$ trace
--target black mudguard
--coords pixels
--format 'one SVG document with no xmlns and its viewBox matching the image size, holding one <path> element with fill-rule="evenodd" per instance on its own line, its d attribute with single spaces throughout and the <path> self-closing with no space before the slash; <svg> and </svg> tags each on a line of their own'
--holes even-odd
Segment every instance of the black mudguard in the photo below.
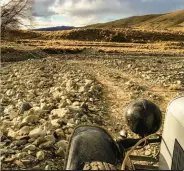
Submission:
<svg viewBox="0 0 184 171">
<path fill-rule="evenodd" d="M 93 126 L 80 126 L 75 129 L 72 135 L 70 140 L 69 147 L 66 157 L 65 164 L 65 170 L 82 170 L 86 162 L 99 161 L 109 163 L 113 165 L 116 165 L 120 160 L 123 156 L 119 156 L 119 151 L 118 147 L 110 134 L 104 129 L 99 127 Z"/>
</svg>

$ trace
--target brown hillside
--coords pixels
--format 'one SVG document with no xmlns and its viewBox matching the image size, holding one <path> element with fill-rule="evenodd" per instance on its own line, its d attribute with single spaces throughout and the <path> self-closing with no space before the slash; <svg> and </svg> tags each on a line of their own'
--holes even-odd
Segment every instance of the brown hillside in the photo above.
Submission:
<svg viewBox="0 0 184 171">
<path fill-rule="evenodd" d="M 140 16 L 135 16 L 123 19 L 112 21 L 113 22 L 101 23 L 87 26 L 87 27 L 94 28 L 120 28 L 124 27 L 145 28 L 155 28 L 160 29 L 171 28 L 184 27 L 184 10 L 182 10 L 178 11 L 164 14 L 155 14 Z"/>
</svg>

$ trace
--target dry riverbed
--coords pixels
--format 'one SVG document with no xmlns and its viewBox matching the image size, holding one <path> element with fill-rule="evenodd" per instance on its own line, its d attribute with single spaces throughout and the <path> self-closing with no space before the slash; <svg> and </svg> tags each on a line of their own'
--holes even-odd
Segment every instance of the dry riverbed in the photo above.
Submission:
<svg viewBox="0 0 184 171">
<path fill-rule="evenodd" d="M 95 55 L 78 54 L 76 55 L 54 55 L 41 59 L 34 59 L 17 62 L 2 63 L 1 72 L 1 83 L 0 100 L 1 122 L 0 126 L 1 132 L 1 169 L 29 169 L 56 170 L 63 169 L 63 165 L 68 142 L 71 134 L 75 126 L 82 124 L 94 124 L 102 126 L 106 128 L 116 136 L 120 130 L 125 129 L 128 133 L 129 137 L 135 137 L 136 135 L 130 132 L 124 121 L 123 112 L 128 103 L 137 98 L 146 98 L 156 103 L 161 109 L 164 116 L 168 102 L 175 97 L 183 94 L 184 86 L 184 57 L 145 57 L 101 54 Z M 145 149 L 140 150 L 139 154 L 149 156 L 158 154 L 159 144 L 145 147 Z"/>
</svg>

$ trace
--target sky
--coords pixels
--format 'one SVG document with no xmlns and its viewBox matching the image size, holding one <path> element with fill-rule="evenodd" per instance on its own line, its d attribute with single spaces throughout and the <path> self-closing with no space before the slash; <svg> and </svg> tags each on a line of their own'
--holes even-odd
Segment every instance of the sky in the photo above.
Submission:
<svg viewBox="0 0 184 171">
<path fill-rule="evenodd" d="M 34 26 L 36 28 L 46 27 L 59 26 L 65 25 L 68 26 L 76 26 L 78 27 L 97 23 L 101 23 L 133 16 L 148 14 L 165 13 L 178 10 L 184 9 L 184 0 L 34 0 L 33 6 Z M 0 0 L 1 1 L 7 1 L 5 0 Z"/>
</svg>

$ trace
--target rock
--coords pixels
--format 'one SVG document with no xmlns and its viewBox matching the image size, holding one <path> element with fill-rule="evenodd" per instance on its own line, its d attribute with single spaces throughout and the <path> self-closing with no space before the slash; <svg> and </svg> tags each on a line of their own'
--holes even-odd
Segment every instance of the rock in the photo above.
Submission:
<svg viewBox="0 0 184 171">
<path fill-rule="evenodd" d="M 68 133 L 66 136 L 66 140 L 69 141 L 70 141 L 71 135 L 72 134 L 69 135 Z"/>
<path fill-rule="evenodd" d="M 119 133 L 122 138 L 127 138 L 127 132 L 125 130 L 121 130 L 120 133 Z"/>
<path fill-rule="evenodd" d="M 80 103 L 77 101 L 75 101 L 75 103 L 74 101 L 72 105 L 75 106 L 80 106 Z"/>
<path fill-rule="evenodd" d="M 83 115 L 81 118 L 82 123 L 83 122 L 86 122 L 88 118 L 87 115 Z"/>
<path fill-rule="evenodd" d="M 46 131 L 41 128 L 37 128 L 33 129 L 31 132 L 30 130 L 29 136 L 30 138 L 34 138 L 43 137 L 46 135 Z"/>
<path fill-rule="evenodd" d="M 72 87 L 74 86 L 74 82 L 72 80 L 68 80 L 66 83 L 66 89 L 68 92 L 71 91 Z"/>
<path fill-rule="evenodd" d="M 36 146 L 32 144 L 28 145 L 22 150 L 27 151 L 29 150 L 32 151 L 36 150 Z"/>
<path fill-rule="evenodd" d="M 171 84 L 169 88 L 169 90 L 179 90 L 183 87 L 179 84 Z"/>
<path fill-rule="evenodd" d="M 19 152 L 21 153 L 17 153 L 16 156 L 19 160 L 20 159 L 25 158 L 28 154 L 25 152 Z"/>
<path fill-rule="evenodd" d="M 31 168 L 34 170 L 40 170 L 41 165 L 40 167 L 40 165 L 37 165 Z"/>
<path fill-rule="evenodd" d="M 39 123 L 41 124 L 43 124 L 47 121 L 44 119 L 39 119 Z"/>
<path fill-rule="evenodd" d="M 30 127 L 29 126 L 26 126 L 22 127 L 19 131 L 19 135 L 25 135 L 29 134 L 30 130 Z"/>
<path fill-rule="evenodd" d="M 40 151 L 36 153 L 36 156 L 38 160 L 44 160 L 45 156 L 45 153 L 42 151 Z"/>
<path fill-rule="evenodd" d="M 56 91 L 52 93 L 54 99 L 61 99 L 61 96 L 63 96 L 63 92 Z"/>
<path fill-rule="evenodd" d="M 58 128 L 60 127 L 60 124 L 58 123 L 59 119 L 53 119 L 55 120 L 51 120 L 51 123 L 53 127 Z"/>
<path fill-rule="evenodd" d="M 13 89 L 9 89 L 11 90 L 6 91 L 6 95 L 10 97 L 10 96 L 14 96 L 15 95 L 15 91 Z"/>
<path fill-rule="evenodd" d="M 83 109 L 79 106 L 70 106 L 68 107 L 70 111 L 72 114 L 77 113 L 82 114 L 83 113 Z"/>
<path fill-rule="evenodd" d="M 39 148 L 44 149 L 48 149 L 53 147 L 53 141 L 49 141 L 45 142 L 39 145 Z"/>
<path fill-rule="evenodd" d="M 64 108 L 68 105 L 67 104 L 66 100 L 61 100 L 58 106 L 58 108 Z"/>
<path fill-rule="evenodd" d="M 20 108 L 20 113 L 25 113 L 23 112 L 27 111 L 33 107 L 28 103 L 24 102 L 24 104 L 23 102 Z"/>
<path fill-rule="evenodd" d="M 60 108 L 62 109 L 55 109 L 51 111 L 51 114 L 56 115 L 61 118 L 62 118 L 68 114 L 69 112 L 69 110 L 65 108 Z"/>
<path fill-rule="evenodd" d="M 45 166 L 45 170 L 51 170 L 51 166 L 47 165 Z"/>
<path fill-rule="evenodd" d="M 59 157 L 63 158 L 65 157 L 65 153 L 63 148 L 62 147 L 58 147 L 60 148 L 56 151 L 56 155 L 61 156 Z"/>
<path fill-rule="evenodd" d="M 9 99 L 6 97 L 4 97 L 0 99 L 0 102 L 4 104 L 8 104 L 9 103 Z"/>
<path fill-rule="evenodd" d="M 24 140 L 20 140 L 14 141 L 14 145 L 19 146 L 23 145 L 24 147 L 25 143 L 26 145 L 28 141 L 23 139 Z"/>
<path fill-rule="evenodd" d="M 64 131 L 62 129 L 58 129 L 54 132 L 57 134 L 55 135 L 59 137 L 57 138 L 64 138 L 65 136 Z"/>
<path fill-rule="evenodd" d="M 12 111 L 8 114 L 10 115 L 10 119 L 13 119 L 17 117 L 18 116 L 18 112 L 14 111 Z"/>
<path fill-rule="evenodd" d="M 83 93 L 83 92 L 87 91 L 87 90 L 85 86 L 81 86 L 78 91 L 79 93 Z"/>
<path fill-rule="evenodd" d="M 22 168 L 25 168 L 25 166 L 20 160 L 16 160 L 14 163 L 18 166 Z"/>
<path fill-rule="evenodd" d="M 4 110 L 4 114 L 5 114 L 9 115 L 13 110 L 14 106 L 12 105 L 8 105 Z"/>
<path fill-rule="evenodd" d="M 50 121 L 48 121 L 43 124 L 44 126 L 44 130 L 49 130 L 53 129 L 53 126 Z"/>
<path fill-rule="evenodd" d="M 26 117 L 22 120 L 21 125 L 22 126 L 32 123 L 34 123 L 38 122 L 39 118 L 37 115 L 30 115 Z"/>
<path fill-rule="evenodd" d="M 182 81 L 181 80 L 177 80 L 176 83 L 178 85 L 182 85 Z"/>
<path fill-rule="evenodd" d="M 45 103 L 41 103 L 40 105 L 40 109 L 43 110 L 47 110 L 48 108 L 47 104 Z"/>
<path fill-rule="evenodd" d="M 55 137 L 52 135 L 48 135 L 44 137 L 49 141 L 53 141 L 51 142 L 55 143 Z"/>
<path fill-rule="evenodd" d="M 44 137 L 38 137 L 32 144 L 36 145 L 37 146 L 38 146 L 42 143 L 46 142 L 48 140 Z"/>
<path fill-rule="evenodd" d="M 16 138 L 17 134 L 16 132 L 11 129 L 7 132 L 9 133 L 7 134 L 9 137 Z"/>
<path fill-rule="evenodd" d="M 69 143 L 65 140 L 62 140 L 58 141 L 55 145 L 58 150 L 61 146 L 65 151 L 66 151 L 68 144 Z"/>
<path fill-rule="evenodd" d="M 4 107 L 0 104 L 0 116 L 2 116 L 4 111 Z"/>
<path fill-rule="evenodd" d="M 7 120 L 3 120 L 1 126 L 1 130 L 2 128 L 1 132 L 3 129 L 6 129 L 7 132 L 7 127 L 8 129 L 11 125 L 12 127 L 12 122 Z"/>
<path fill-rule="evenodd" d="M 91 85 L 93 82 L 93 80 L 85 79 L 85 85 Z"/>
</svg>

